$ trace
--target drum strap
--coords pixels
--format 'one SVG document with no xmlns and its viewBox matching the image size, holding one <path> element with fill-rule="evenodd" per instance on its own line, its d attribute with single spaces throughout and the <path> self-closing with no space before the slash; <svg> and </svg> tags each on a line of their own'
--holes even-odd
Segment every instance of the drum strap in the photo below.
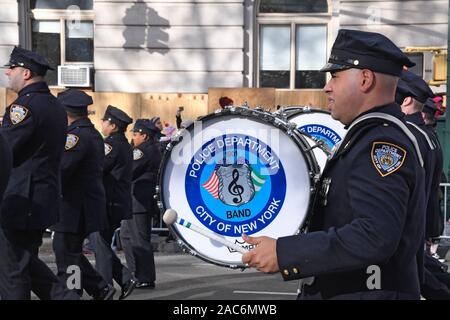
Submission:
<svg viewBox="0 0 450 320">
<path fill-rule="evenodd" d="M 428 143 L 431 150 L 435 150 L 436 147 L 431 140 L 426 132 L 419 127 L 419 126 L 412 122 L 407 121 L 408 124 L 412 126 L 423 135 L 426 139 Z"/>
<path fill-rule="evenodd" d="M 413 134 L 403 122 L 397 118 L 391 115 L 383 113 L 379 113 L 378 112 L 367 114 L 362 116 L 352 123 L 348 129 L 348 133 L 354 127 L 358 124 L 366 120 L 371 119 L 380 119 L 388 121 L 395 124 L 402 130 L 412 143 L 416 151 L 421 167 L 423 167 L 424 163 L 422 155 L 417 140 Z"/>
</svg>

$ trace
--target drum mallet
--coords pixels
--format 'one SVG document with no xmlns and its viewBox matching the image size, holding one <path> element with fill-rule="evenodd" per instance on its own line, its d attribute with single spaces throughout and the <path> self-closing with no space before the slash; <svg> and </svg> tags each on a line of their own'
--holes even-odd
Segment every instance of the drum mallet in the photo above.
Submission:
<svg viewBox="0 0 450 320">
<path fill-rule="evenodd" d="M 210 239 L 218 242 L 242 254 L 244 254 L 249 251 L 227 240 L 212 232 L 204 230 L 193 224 L 181 218 L 178 218 L 177 212 L 173 209 L 167 209 L 163 216 L 163 220 L 167 225 L 171 225 L 176 222 L 180 225 L 198 233 Z"/>
</svg>

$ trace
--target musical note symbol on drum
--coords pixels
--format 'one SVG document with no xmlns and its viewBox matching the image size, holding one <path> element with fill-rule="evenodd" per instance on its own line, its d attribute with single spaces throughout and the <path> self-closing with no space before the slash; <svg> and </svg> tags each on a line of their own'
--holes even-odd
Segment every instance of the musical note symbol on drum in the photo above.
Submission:
<svg viewBox="0 0 450 320">
<path fill-rule="evenodd" d="M 237 196 L 233 198 L 233 203 L 238 204 L 242 202 L 242 195 L 244 192 L 244 187 L 236 183 L 239 179 L 239 171 L 235 168 L 232 173 L 232 180 L 228 187 L 228 190 L 232 196 Z"/>
</svg>

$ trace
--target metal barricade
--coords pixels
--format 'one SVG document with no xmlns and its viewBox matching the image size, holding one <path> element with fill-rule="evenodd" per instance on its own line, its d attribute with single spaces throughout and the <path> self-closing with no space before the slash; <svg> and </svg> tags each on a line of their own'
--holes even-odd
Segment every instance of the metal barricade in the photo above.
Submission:
<svg viewBox="0 0 450 320">
<path fill-rule="evenodd" d="M 450 202 L 448 189 L 450 187 L 450 183 L 441 183 L 440 186 L 444 188 L 443 197 L 441 207 L 442 211 L 443 209 L 444 228 L 443 232 L 442 237 L 450 237 L 450 220 L 449 222 L 450 217 L 447 210 L 449 206 Z"/>
</svg>

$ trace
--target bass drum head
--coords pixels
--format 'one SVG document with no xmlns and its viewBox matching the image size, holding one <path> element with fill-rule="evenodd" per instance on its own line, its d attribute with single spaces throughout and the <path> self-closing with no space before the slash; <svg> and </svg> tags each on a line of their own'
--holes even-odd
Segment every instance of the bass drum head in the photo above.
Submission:
<svg viewBox="0 0 450 320">
<path fill-rule="evenodd" d="M 297 234 L 304 221 L 310 204 L 313 171 L 311 163 L 316 161 L 311 153 L 304 152 L 308 145 L 301 135 L 290 135 L 273 125 L 267 118 L 276 118 L 268 114 L 264 120 L 255 116 L 235 114 L 225 111 L 220 114 L 212 114 L 190 126 L 183 133 L 181 141 L 174 143 L 170 151 L 165 153 L 160 172 L 160 197 L 163 209 L 173 208 L 178 212 L 178 217 L 205 230 L 213 232 L 230 241 L 247 249 L 252 248 L 242 240 L 242 234 L 254 236 L 266 236 L 275 238 Z M 183 245 L 189 249 L 191 253 L 211 263 L 232 268 L 245 267 L 242 263 L 241 254 L 221 244 L 175 223 L 172 229 Z"/>
<path fill-rule="evenodd" d="M 304 110 L 300 110 L 289 112 L 287 117 L 288 121 L 295 123 L 298 130 L 304 132 L 314 138 L 312 139 L 306 138 L 312 147 L 316 143 L 314 140 L 323 142 L 323 148 L 314 148 L 313 151 L 319 165 L 322 171 L 325 166 L 329 154 L 336 145 L 343 140 L 347 132 L 343 124 L 336 120 L 334 120 L 329 112 L 323 110 L 309 109 L 305 108 Z"/>
</svg>

